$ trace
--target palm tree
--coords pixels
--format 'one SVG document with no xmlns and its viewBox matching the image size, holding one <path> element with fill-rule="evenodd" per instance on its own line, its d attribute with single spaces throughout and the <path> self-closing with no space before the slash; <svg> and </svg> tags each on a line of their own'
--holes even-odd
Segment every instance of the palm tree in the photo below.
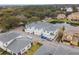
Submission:
<svg viewBox="0 0 79 59">
<path fill-rule="evenodd" d="M 59 43 L 62 39 L 65 28 L 64 25 L 60 30 L 58 34 L 57 42 L 58 41 Z"/>
</svg>

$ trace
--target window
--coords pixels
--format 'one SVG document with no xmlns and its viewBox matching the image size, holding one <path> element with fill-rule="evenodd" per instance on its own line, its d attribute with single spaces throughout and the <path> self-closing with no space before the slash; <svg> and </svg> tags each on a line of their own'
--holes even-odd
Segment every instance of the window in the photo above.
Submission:
<svg viewBox="0 0 79 59">
<path fill-rule="evenodd" d="M 25 49 L 21 50 L 24 51 L 25 51 Z"/>
<path fill-rule="evenodd" d="M 21 52 L 19 52 L 18 55 L 21 55 Z"/>
<path fill-rule="evenodd" d="M 31 47 L 29 46 L 28 44 L 27 48 Z"/>
<path fill-rule="evenodd" d="M 50 33 L 50 35 L 54 35 L 54 33 Z"/>
<path fill-rule="evenodd" d="M 6 44 L 7 46 L 7 43 Z"/>
<path fill-rule="evenodd" d="M 67 39 L 72 40 L 72 36 L 70 34 L 69 36 L 68 34 Z"/>
<path fill-rule="evenodd" d="M 45 30 L 44 31 L 45 33 Z"/>
<path fill-rule="evenodd" d="M 65 42 L 71 43 L 69 42 L 71 41 L 66 40 L 62 40 Z"/>
<path fill-rule="evenodd" d="M 14 52 L 13 55 L 16 55 Z"/>
<path fill-rule="evenodd" d="M 47 33 L 49 33 L 48 31 Z"/>
</svg>

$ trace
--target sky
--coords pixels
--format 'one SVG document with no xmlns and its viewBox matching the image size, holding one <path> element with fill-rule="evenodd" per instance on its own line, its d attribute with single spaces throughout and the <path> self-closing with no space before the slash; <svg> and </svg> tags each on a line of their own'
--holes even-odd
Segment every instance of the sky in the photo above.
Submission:
<svg viewBox="0 0 79 59">
<path fill-rule="evenodd" d="M 79 4 L 79 0 L 0 0 L 0 5 L 24 5 L 22 4 L 27 5 L 36 5 L 49 4 Z"/>
</svg>

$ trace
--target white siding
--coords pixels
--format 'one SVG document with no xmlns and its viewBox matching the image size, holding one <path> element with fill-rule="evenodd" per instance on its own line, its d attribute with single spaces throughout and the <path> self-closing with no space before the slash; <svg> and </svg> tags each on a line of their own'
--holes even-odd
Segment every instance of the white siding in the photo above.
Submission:
<svg viewBox="0 0 79 59">
<path fill-rule="evenodd" d="M 8 49 L 6 49 L 7 52 L 12 53 L 12 51 Z"/>
<path fill-rule="evenodd" d="M 30 28 L 25 29 L 25 32 L 33 33 L 34 29 L 34 27 Z"/>
<path fill-rule="evenodd" d="M 0 40 L 0 46 L 3 46 L 3 44 Z"/>
<path fill-rule="evenodd" d="M 25 32 L 33 33 L 33 31 L 35 35 L 41 35 L 41 34 L 43 31 L 43 29 L 36 29 L 33 27 L 31 28 L 29 28 L 25 29 Z"/>
<path fill-rule="evenodd" d="M 27 29 L 24 29 L 25 32 L 27 32 Z"/>
<path fill-rule="evenodd" d="M 0 41 L 0 47 L 4 50 L 6 50 L 6 48 L 5 48 L 3 43 Z"/>
<path fill-rule="evenodd" d="M 43 34 L 46 35 L 51 35 L 49 34 L 53 32 L 44 31 Z"/>
<path fill-rule="evenodd" d="M 35 29 L 34 32 L 35 35 L 41 35 L 43 33 L 43 29 Z"/>
<path fill-rule="evenodd" d="M 33 33 L 33 31 L 35 35 L 39 35 L 44 34 L 42 35 L 50 39 L 54 39 L 56 37 L 58 30 L 57 28 L 57 30 L 53 32 L 54 31 L 47 31 L 45 30 L 32 27 L 33 28 L 29 28 L 25 29 L 25 32 Z M 50 33 L 53 33 L 53 35 L 50 35 Z"/>
<path fill-rule="evenodd" d="M 34 32 L 35 35 L 39 35 L 39 29 L 35 29 Z"/>
<path fill-rule="evenodd" d="M 70 8 L 66 8 L 67 13 L 68 12 L 72 12 L 73 10 L 73 8 L 69 7 Z"/>
</svg>

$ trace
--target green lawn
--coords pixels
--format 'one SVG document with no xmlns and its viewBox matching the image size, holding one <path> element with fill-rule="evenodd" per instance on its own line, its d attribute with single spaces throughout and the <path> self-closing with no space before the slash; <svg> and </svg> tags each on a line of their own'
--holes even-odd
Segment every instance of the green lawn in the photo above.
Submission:
<svg viewBox="0 0 79 59">
<path fill-rule="evenodd" d="M 33 55 L 38 48 L 42 46 L 42 44 L 38 43 L 34 45 L 32 43 L 32 46 L 28 51 L 23 54 L 25 55 Z"/>
<path fill-rule="evenodd" d="M 65 22 L 74 26 L 79 26 L 79 22 L 75 21 L 71 21 L 66 19 L 49 19 L 48 22 L 51 23 L 65 23 Z"/>
<path fill-rule="evenodd" d="M 5 51 L 0 55 L 11 55 L 9 52 Z"/>
<path fill-rule="evenodd" d="M 69 20 L 65 19 L 49 19 L 48 22 L 55 22 L 55 21 L 60 23 L 61 22 L 71 22 Z"/>
</svg>

